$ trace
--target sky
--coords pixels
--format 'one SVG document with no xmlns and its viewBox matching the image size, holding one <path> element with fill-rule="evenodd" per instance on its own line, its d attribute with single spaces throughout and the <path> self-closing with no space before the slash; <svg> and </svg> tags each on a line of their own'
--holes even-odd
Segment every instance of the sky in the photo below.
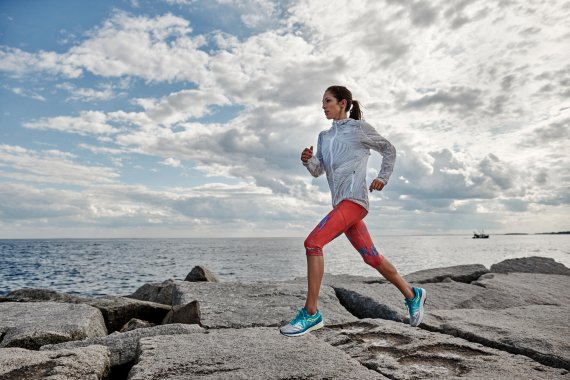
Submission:
<svg viewBox="0 0 570 380">
<path fill-rule="evenodd" d="M 301 164 L 300 151 L 316 143 L 319 132 L 331 127 L 320 108 L 324 90 L 331 85 L 346 85 L 363 105 L 364 118 L 395 146 L 398 155 L 392 177 L 383 191 L 370 194 L 370 211 L 365 220 L 372 235 L 469 234 L 482 228 L 488 233 L 570 231 L 570 1 L 505 0 L 409 1 L 233 0 L 0 0 L 0 238 L 257 237 L 306 236 L 332 207 L 326 177 L 313 178 Z M 367 174 L 370 182 L 380 171 L 381 155 L 371 152 Z"/>
</svg>

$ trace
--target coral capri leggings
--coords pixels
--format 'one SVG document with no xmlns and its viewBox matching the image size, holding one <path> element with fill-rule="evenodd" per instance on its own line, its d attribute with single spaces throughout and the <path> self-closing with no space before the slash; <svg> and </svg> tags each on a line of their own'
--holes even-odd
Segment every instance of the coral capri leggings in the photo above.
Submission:
<svg viewBox="0 0 570 380">
<path fill-rule="evenodd" d="M 366 209 L 354 202 L 347 200 L 343 200 L 315 227 L 305 241 L 306 256 L 322 256 L 324 246 L 343 233 L 345 234 L 353 246 L 361 255 L 364 261 L 369 265 L 376 268 L 382 263 L 383 259 L 373 244 L 363 219 L 368 213 Z"/>
</svg>

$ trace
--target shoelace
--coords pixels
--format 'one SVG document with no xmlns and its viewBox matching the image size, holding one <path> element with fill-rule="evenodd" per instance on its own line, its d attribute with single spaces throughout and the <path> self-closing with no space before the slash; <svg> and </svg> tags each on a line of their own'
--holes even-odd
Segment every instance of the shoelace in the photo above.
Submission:
<svg viewBox="0 0 570 380">
<path fill-rule="evenodd" d="M 299 322 L 305 319 L 304 316 L 303 309 L 299 309 L 296 316 L 291 322 L 292 325 L 294 325 Z"/>
</svg>

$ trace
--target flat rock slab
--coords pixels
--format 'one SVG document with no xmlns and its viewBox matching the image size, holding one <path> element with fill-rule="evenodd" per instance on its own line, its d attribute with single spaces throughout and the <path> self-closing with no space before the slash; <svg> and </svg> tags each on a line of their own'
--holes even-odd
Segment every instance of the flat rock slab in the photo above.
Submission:
<svg viewBox="0 0 570 380">
<path fill-rule="evenodd" d="M 20 348 L 0 348 L 0 378 L 4 380 L 34 380 L 38 379 L 63 380 L 105 379 L 110 371 L 109 351 L 106 347 L 98 346 L 90 346 L 76 349 L 47 352 L 34 351 Z"/>
<path fill-rule="evenodd" d="M 427 283 L 419 285 L 427 290 L 426 310 L 479 309 L 503 309 L 513 307 L 532 305 L 561 305 L 570 303 L 570 294 L 567 290 L 570 286 L 570 276 L 523 273 L 512 273 L 508 274 L 492 273 L 487 273 L 471 284 L 451 281 L 438 283 Z M 407 321 L 407 311 L 404 305 L 401 293 L 392 284 L 372 284 L 350 283 L 335 288 L 338 297 L 343 305 L 355 315 L 361 318 L 378 318 L 399 321 Z"/>
<path fill-rule="evenodd" d="M 110 352 L 111 367 L 127 364 L 135 360 L 138 343 L 141 338 L 162 335 L 194 334 L 199 333 L 203 333 L 205 330 L 196 325 L 174 324 L 170 324 L 141 329 L 134 330 L 123 333 L 116 332 L 104 337 L 91 338 L 80 341 L 69 342 L 52 345 L 45 345 L 40 348 L 41 351 L 48 351 L 86 347 L 94 345 L 99 345 L 107 347 Z"/>
<path fill-rule="evenodd" d="M 360 318 L 378 318 L 402 322 L 407 321 L 408 316 L 406 307 L 404 303 L 404 297 L 396 287 L 391 284 L 361 284 L 353 283 L 335 287 L 336 293 L 340 301 L 351 313 Z M 486 292 L 485 288 L 473 285 L 450 281 L 439 283 L 427 283 L 421 285 L 427 292 L 426 310 L 459 308 L 461 303 Z"/>
<path fill-rule="evenodd" d="M 436 331 L 460 337 L 467 340 L 514 353 L 528 356 L 539 362 L 549 366 L 570 370 L 570 325 L 569 320 L 570 306 L 531 305 L 500 310 L 485 310 L 481 309 L 463 310 L 448 310 L 432 311 L 427 313 L 422 326 L 429 330 Z"/>
<path fill-rule="evenodd" d="M 200 322 L 202 326 L 209 328 L 236 328 L 264 326 L 279 326 L 290 321 L 295 315 L 298 308 L 304 306 L 306 294 L 306 285 L 280 283 L 266 284 L 213 283 L 177 281 L 173 296 L 173 304 L 178 305 L 185 304 L 197 300 L 200 306 L 201 317 Z M 323 285 L 319 299 L 319 308 L 323 314 L 326 323 L 341 323 L 357 320 L 340 303 L 332 288 Z"/>
<path fill-rule="evenodd" d="M 127 322 L 134 318 L 148 321 L 152 323 L 159 324 L 172 308 L 163 304 L 124 297 L 116 296 L 106 296 L 95 298 L 81 297 L 69 294 L 57 292 L 49 289 L 37 288 L 25 288 L 16 290 L 10 293 L 4 298 L 7 301 L 22 302 L 33 302 L 50 301 L 66 303 L 80 303 L 89 305 L 97 308 L 102 312 L 108 331 L 112 332 L 120 330 Z"/>
<path fill-rule="evenodd" d="M 549 258 L 532 256 L 523 258 L 508 259 L 491 266 L 491 272 L 503 273 L 520 272 L 533 273 L 554 274 L 570 276 L 570 268 L 566 267 L 564 264 L 556 262 L 553 258 Z"/>
<path fill-rule="evenodd" d="M 0 347 L 18 347 L 32 349 L 37 349 L 43 345 L 108 335 L 102 314 L 98 309 L 87 305 L 52 302 L 34 302 L 30 303 L 10 302 L 2 302 L 0 306 L 0 334 L 1 338 Z"/>
<path fill-rule="evenodd" d="M 358 322 L 326 327 L 316 332 L 315 336 L 344 351 L 365 366 L 391 379 L 431 379 L 435 378 L 490 379 L 550 379 L 561 378 L 569 373 L 565 370 L 551 368 L 540 364 L 525 356 L 511 354 L 451 336 L 411 327 L 391 321 L 365 319 Z"/>
<path fill-rule="evenodd" d="M 472 264 L 470 265 L 463 265 L 430 269 L 414 272 L 404 276 L 404 277 L 408 282 L 418 284 L 443 282 L 442 281 L 449 279 L 458 282 L 469 283 L 478 279 L 482 275 L 490 271 L 484 265 L 478 264 Z"/>
<path fill-rule="evenodd" d="M 277 328 L 213 329 L 207 334 L 164 336 L 141 339 L 137 364 L 130 371 L 128 380 L 142 380 L 159 379 L 163 380 L 196 378 L 205 379 L 359 379 L 382 379 L 386 377 L 361 365 L 344 352 L 311 335 L 294 338 L 290 338 L 280 335 Z"/>
</svg>

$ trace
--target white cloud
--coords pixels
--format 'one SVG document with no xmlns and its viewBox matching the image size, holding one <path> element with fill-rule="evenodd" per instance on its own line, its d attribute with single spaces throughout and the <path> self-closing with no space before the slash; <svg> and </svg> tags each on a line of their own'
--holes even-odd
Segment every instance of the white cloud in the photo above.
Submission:
<svg viewBox="0 0 570 380">
<path fill-rule="evenodd" d="M 78 164 L 73 161 L 76 157 L 72 154 L 56 150 L 51 150 L 35 151 L 16 146 L 4 145 L 0 145 L 0 176 L 12 180 L 27 182 L 61 184 L 86 186 L 91 184 L 104 183 L 113 183 L 118 180 L 119 174 L 112 169 L 100 166 L 90 166 Z"/>
<path fill-rule="evenodd" d="M 79 117 L 62 116 L 50 118 L 42 118 L 38 120 L 27 122 L 22 125 L 26 128 L 43 130 L 44 129 L 49 129 L 80 134 L 80 135 L 95 134 L 112 134 L 117 132 L 116 128 L 108 124 L 109 119 L 105 113 L 98 111 L 82 111 Z"/>
<path fill-rule="evenodd" d="M 183 167 L 183 166 L 180 160 L 169 157 L 161 162 L 159 163 L 166 166 L 170 166 L 175 168 L 179 168 Z"/>
</svg>

